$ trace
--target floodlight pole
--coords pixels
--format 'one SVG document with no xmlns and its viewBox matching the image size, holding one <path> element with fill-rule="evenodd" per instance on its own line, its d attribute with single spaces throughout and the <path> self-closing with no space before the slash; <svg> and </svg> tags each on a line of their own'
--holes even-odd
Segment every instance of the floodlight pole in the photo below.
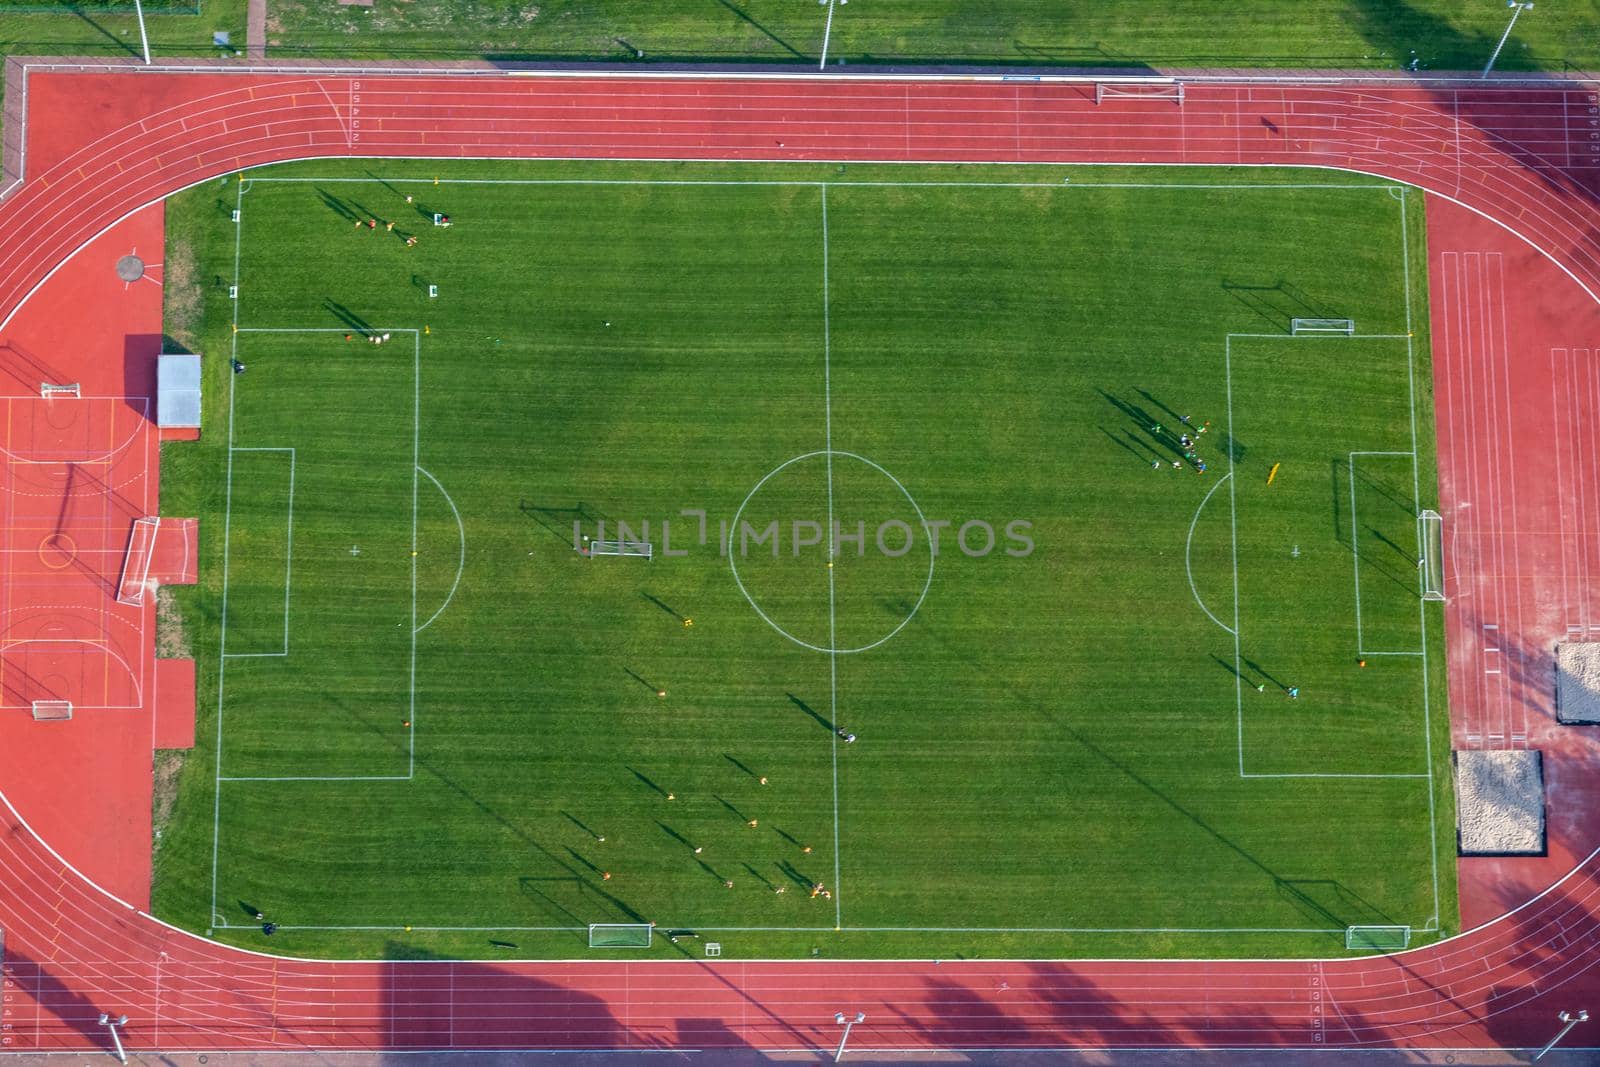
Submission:
<svg viewBox="0 0 1600 1067">
<path fill-rule="evenodd" d="M 833 20 L 835 0 L 819 0 L 819 4 L 827 6 L 827 16 L 819 66 L 819 70 L 825 70 L 831 32 L 831 25 Z M 840 4 L 846 4 L 849 0 L 836 0 Z"/>
<path fill-rule="evenodd" d="M 108 1013 L 100 1013 L 98 1023 L 109 1030 L 114 1046 L 115 1054 L 121 1064 L 127 1064 L 128 1058 L 124 1049 L 118 1029 L 119 1026 L 125 1026 L 129 1018 L 124 1014 L 113 1019 Z"/>
<path fill-rule="evenodd" d="M 1574 1027 L 1579 1023 L 1587 1021 L 1589 1017 L 1586 1010 L 1581 1010 L 1576 1013 L 1563 1011 L 1558 1014 L 1558 1019 L 1564 1024 L 1557 1034 L 1532 1058 L 1536 1062 L 1552 1049 Z"/>
<path fill-rule="evenodd" d="M 142 0 L 135 0 L 137 19 L 139 26 L 144 63 L 148 66 L 152 64 L 142 7 Z"/>
<path fill-rule="evenodd" d="M 864 1022 L 865 1016 L 863 1012 L 857 1012 L 852 1020 L 842 1012 L 836 1012 L 834 1019 L 835 1023 L 844 1027 L 842 1036 L 834 1057 L 834 1062 L 839 1062 L 844 1055 L 852 1027 L 857 1024 Z"/>
<path fill-rule="evenodd" d="M 1518 18 L 1523 11 L 1534 6 L 1533 0 L 1508 0 L 1507 6 L 1512 9 L 1511 19 L 1484 68 L 1481 78 L 1488 77 L 1499 55 L 1510 35 Z"/>
</svg>

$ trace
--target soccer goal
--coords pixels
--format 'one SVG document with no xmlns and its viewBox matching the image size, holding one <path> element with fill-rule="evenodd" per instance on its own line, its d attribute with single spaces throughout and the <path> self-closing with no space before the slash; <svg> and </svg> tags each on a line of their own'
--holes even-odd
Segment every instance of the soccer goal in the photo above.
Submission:
<svg viewBox="0 0 1600 1067">
<path fill-rule="evenodd" d="M 1291 323 L 1291 333 L 1296 336 L 1326 334 L 1350 336 L 1355 334 L 1355 322 L 1350 319 L 1318 318 L 1292 318 Z"/>
<path fill-rule="evenodd" d="M 1399 951 L 1408 947 L 1411 930 L 1410 926 L 1363 925 L 1346 927 L 1346 949 L 1358 951 Z"/>
<path fill-rule="evenodd" d="M 62 384 L 45 382 L 40 385 L 40 396 L 47 399 L 58 397 L 71 397 L 76 398 L 81 397 L 81 390 L 80 383 L 70 383 Z"/>
<path fill-rule="evenodd" d="M 586 546 L 588 555 L 592 557 L 599 556 L 619 556 L 645 558 L 647 560 L 653 559 L 653 542 L 610 540 L 591 540 Z"/>
<path fill-rule="evenodd" d="M 118 587 L 117 602 L 137 607 L 144 603 L 147 580 L 153 554 L 153 549 L 159 525 L 159 518 L 141 518 L 134 521 Z"/>
<path fill-rule="evenodd" d="M 589 924 L 589 948 L 647 948 L 651 946 L 653 928 L 650 923 L 642 924 Z"/>
<path fill-rule="evenodd" d="M 1418 562 L 1422 577 L 1422 599 L 1430 601 L 1445 601 L 1442 535 L 1442 516 L 1433 510 L 1423 510 L 1418 517 L 1418 537 L 1419 553 Z"/>
<path fill-rule="evenodd" d="M 1170 100 L 1181 106 L 1184 100 L 1184 84 L 1175 80 L 1164 79 L 1158 80 L 1099 82 L 1095 83 L 1095 101 L 1098 105 L 1109 99 L 1166 100 Z"/>
<path fill-rule="evenodd" d="M 69 700 L 33 700 L 32 705 L 32 716 L 37 721 L 63 721 L 72 719 L 73 705 Z"/>
</svg>

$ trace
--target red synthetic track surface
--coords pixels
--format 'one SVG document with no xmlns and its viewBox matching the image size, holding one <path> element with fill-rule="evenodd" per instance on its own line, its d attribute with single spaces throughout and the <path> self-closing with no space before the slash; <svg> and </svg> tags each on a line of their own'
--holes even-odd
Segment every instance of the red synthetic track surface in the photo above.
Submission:
<svg viewBox="0 0 1600 1067">
<path fill-rule="evenodd" d="M 132 1048 L 454 1048 L 829 1047 L 835 1009 L 866 1011 L 855 1047 L 1531 1045 L 1548 1037 L 1554 1013 L 1600 993 L 1600 861 L 1575 849 L 1596 835 L 1592 824 L 1551 825 L 1576 867 L 1547 892 L 1496 922 L 1439 945 L 1389 958 L 1326 962 L 594 963 L 318 963 L 257 956 L 182 934 L 108 898 L 57 859 L 11 810 L 0 833 L 0 923 L 6 928 L 3 1047 L 40 1050 L 101 1045 L 98 1011 L 127 1011 Z M 1077 161 L 1302 164 L 1355 168 L 1415 183 L 1502 222 L 1536 245 L 1592 293 L 1600 292 L 1595 95 L 1581 85 L 1429 87 L 1370 84 L 1190 84 L 1186 100 L 1093 102 L 1093 86 L 1058 83 L 381 76 L 158 74 L 35 74 L 31 83 L 32 152 L 27 181 L 0 209 L 0 316 L 8 315 L 49 270 L 115 219 L 183 185 L 249 166 L 296 157 L 348 155 L 881 160 Z M 1560 509 L 1559 479 L 1529 487 L 1476 461 L 1506 462 L 1530 421 L 1554 418 L 1571 432 L 1593 408 L 1583 397 L 1563 415 L 1504 387 L 1516 346 L 1479 347 L 1464 333 L 1443 358 L 1463 387 L 1453 395 L 1440 383 L 1441 434 L 1446 412 L 1479 403 L 1477 438 L 1507 429 L 1505 450 L 1441 449 L 1447 507 L 1464 502 L 1485 513 L 1455 547 L 1467 559 L 1521 562 L 1518 524 L 1533 506 Z M 1461 289 L 1442 306 L 1496 313 L 1496 290 L 1461 265 L 1523 247 L 1493 224 L 1473 231 L 1466 212 L 1443 222 Z M 1564 355 L 1542 354 L 1544 374 L 1576 373 L 1574 348 L 1598 346 L 1592 301 L 1566 296 L 1551 305 L 1571 317 Z M 1451 625 L 1492 601 L 1495 618 L 1541 633 L 1512 609 L 1512 593 L 1457 588 Z M 1495 689 L 1466 696 L 1463 724 L 1519 723 Z M 1596 521 L 1574 511 L 1557 541 L 1577 560 Z M 1520 287 L 1502 312 L 1506 336 L 1529 325 Z M 1592 488 L 1600 479 L 1592 467 L 1562 475 Z"/>
</svg>

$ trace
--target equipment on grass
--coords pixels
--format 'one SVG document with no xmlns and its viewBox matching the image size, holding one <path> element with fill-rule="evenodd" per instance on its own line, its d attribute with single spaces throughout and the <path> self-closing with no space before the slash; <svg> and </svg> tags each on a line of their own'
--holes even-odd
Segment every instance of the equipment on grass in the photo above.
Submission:
<svg viewBox="0 0 1600 1067">
<path fill-rule="evenodd" d="M 33 700 L 32 705 L 32 716 L 37 721 L 63 721 L 72 719 L 73 705 L 69 700 Z"/>
<path fill-rule="evenodd" d="M 1317 318 L 1292 318 L 1291 323 L 1291 333 L 1296 336 L 1322 334 L 1355 335 L 1355 322 L 1351 319 Z"/>
<path fill-rule="evenodd" d="M 649 542 L 610 540 L 593 540 L 586 543 L 587 554 L 591 557 L 598 556 L 617 556 L 638 557 L 653 560 L 653 543 Z"/>
<path fill-rule="evenodd" d="M 160 521 L 158 517 L 136 519 L 133 523 L 117 594 L 117 602 L 137 607 L 144 603 L 148 574 L 152 559 L 154 545 Z"/>
<path fill-rule="evenodd" d="M 1361 951 L 1399 951 L 1408 947 L 1411 930 L 1411 926 L 1393 926 L 1364 925 L 1346 927 L 1346 949 Z"/>
<path fill-rule="evenodd" d="M 1429 601 L 1445 601 L 1444 587 L 1442 529 L 1442 516 L 1433 510 L 1423 510 L 1418 517 L 1418 538 L 1419 554 L 1418 565 L 1422 575 L 1423 599 Z"/>
<path fill-rule="evenodd" d="M 1120 99 L 1171 100 L 1181 107 L 1184 101 L 1184 84 L 1174 79 L 1126 79 L 1114 81 L 1096 82 L 1095 87 L 1095 101 L 1097 105 L 1108 99 Z"/>
<path fill-rule="evenodd" d="M 630 924 L 590 924 L 588 928 L 589 934 L 589 948 L 649 948 L 652 942 L 653 925 L 646 923 L 634 923 Z"/>
<path fill-rule="evenodd" d="M 71 397 L 76 398 L 81 397 L 80 383 L 57 384 L 53 383 L 40 383 L 40 394 L 42 398 L 48 399 L 56 397 Z"/>
</svg>

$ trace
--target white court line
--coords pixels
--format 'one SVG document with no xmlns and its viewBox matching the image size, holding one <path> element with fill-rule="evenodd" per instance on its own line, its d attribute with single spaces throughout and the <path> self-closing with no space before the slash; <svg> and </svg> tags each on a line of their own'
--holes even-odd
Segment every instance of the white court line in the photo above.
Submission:
<svg viewBox="0 0 1600 1067">
<path fill-rule="evenodd" d="M 421 474 L 428 478 L 439 490 L 450 507 L 458 529 L 459 547 L 458 568 L 450 589 L 444 601 L 429 619 L 417 628 L 417 633 L 428 628 L 445 610 L 452 601 L 464 571 L 466 554 L 464 526 L 460 513 L 449 494 L 435 476 L 426 470 L 419 468 Z"/>
<path fill-rule="evenodd" d="M 1224 483 L 1230 481 L 1234 475 L 1230 473 L 1217 480 L 1196 509 L 1189 528 L 1185 546 L 1185 558 L 1186 570 L 1191 591 L 1197 604 L 1210 619 L 1226 632 L 1233 634 L 1233 630 L 1218 619 L 1209 609 L 1200 596 L 1193 576 L 1191 560 L 1193 535 L 1200 516 L 1211 497 Z"/>
</svg>

